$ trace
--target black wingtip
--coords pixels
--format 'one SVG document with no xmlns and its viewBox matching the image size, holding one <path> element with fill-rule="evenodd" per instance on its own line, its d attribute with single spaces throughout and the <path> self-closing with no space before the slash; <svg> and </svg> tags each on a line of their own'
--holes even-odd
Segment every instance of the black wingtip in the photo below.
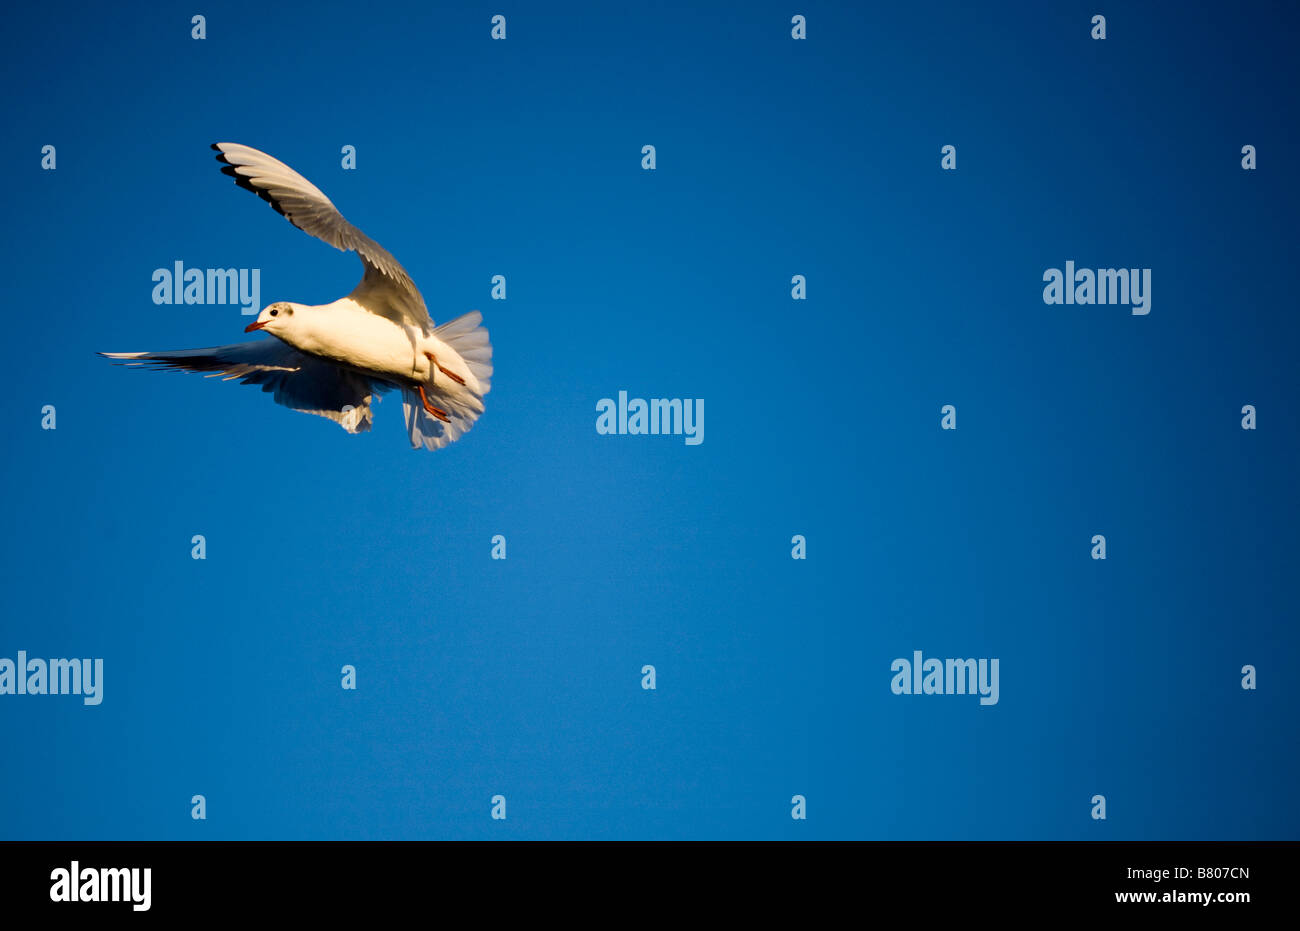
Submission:
<svg viewBox="0 0 1300 931">
<path fill-rule="evenodd" d="M 253 185 L 247 177 L 238 173 L 235 166 L 228 160 L 225 153 L 217 149 L 217 145 L 213 144 L 213 148 L 219 152 L 215 159 L 222 164 L 221 172 L 233 179 L 238 186 L 253 193 L 272 207 L 277 213 L 289 219 L 283 208 L 269 192 Z"/>
</svg>

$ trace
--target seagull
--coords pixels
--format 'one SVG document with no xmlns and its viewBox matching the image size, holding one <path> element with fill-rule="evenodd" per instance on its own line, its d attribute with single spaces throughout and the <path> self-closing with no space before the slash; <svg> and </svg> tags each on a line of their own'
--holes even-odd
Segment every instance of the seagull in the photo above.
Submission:
<svg viewBox="0 0 1300 931">
<path fill-rule="evenodd" d="M 466 433 L 484 410 L 483 398 L 490 389 L 492 347 L 477 310 L 435 327 L 417 287 L 392 255 L 350 223 L 318 188 L 285 164 L 257 149 L 234 143 L 214 143 L 222 172 L 267 202 L 297 228 L 343 251 L 356 251 L 364 267 L 363 279 L 349 295 L 322 306 L 279 301 L 267 305 L 244 332 L 262 331 L 273 338 L 215 347 L 164 352 L 100 353 L 128 365 L 147 365 L 196 372 L 259 385 L 284 407 L 332 419 L 350 434 L 369 431 L 372 421 L 371 401 L 380 393 L 396 389 L 402 391 L 407 432 L 413 448 L 439 449 Z"/>
</svg>

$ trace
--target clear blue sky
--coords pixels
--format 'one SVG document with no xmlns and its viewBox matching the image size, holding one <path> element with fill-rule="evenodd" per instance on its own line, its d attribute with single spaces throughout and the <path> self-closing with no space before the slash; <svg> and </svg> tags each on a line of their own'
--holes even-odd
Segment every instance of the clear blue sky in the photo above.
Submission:
<svg viewBox="0 0 1300 931">
<path fill-rule="evenodd" d="M 0 603 L 0 656 L 103 657 L 106 697 L 93 709 L 70 697 L 0 696 L 0 838 L 1296 838 L 1300 821 L 1296 792 L 1296 412 L 1294 27 L 1272 6 L 1116 5 L 1105 42 L 1090 41 L 1088 4 L 791 5 L 761 2 L 698 4 L 205 4 L 159 10 L 50 3 L 8 12 L 4 112 L 6 358 L 10 371 Z M 466 437 L 436 454 L 409 450 L 394 395 L 364 437 L 274 405 L 254 387 L 109 366 L 95 351 L 189 348 L 244 340 L 237 306 L 154 306 L 152 270 L 172 266 L 261 268 L 263 301 L 326 302 L 351 290 L 360 263 L 302 234 L 218 172 L 211 141 L 260 147 L 303 172 L 407 267 L 439 323 L 477 307 L 492 333 L 497 368 L 485 415 Z M 915 650 L 937 657 L 999 657 L 1001 701 L 892 695 L 890 662 Z M 1043 304 L 1042 271 L 1065 264 L 1153 268 L 1153 311 Z M 706 438 L 597 436 L 595 404 L 618 393 L 706 399 Z M 939 431 L 941 405 L 957 405 L 958 431 Z M 790 40 L 791 13 L 808 16 L 808 40 Z M 1093 533 L 1108 536 L 1107 561 L 1088 558 Z M 495 12 L 508 15 L 508 40 L 488 38 Z M 939 170 L 943 144 L 958 146 L 958 170 Z M 1108 821 L 1088 817 L 1093 794 L 1108 797 Z M 1259 430 L 1239 429 L 1245 403 L 1258 406 Z M 808 560 L 790 559 L 792 534 L 807 535 Z M 1258 691 L 1239 688 L 1245 663 L 1259 668 Z M 790 819 L 792 795 L 808 797 L 808 821 Z M 207 15 L 207 40 L 190 39 L 192 13 Z M 358 690 L 340 689 L 341 665 L 357 666 Z M 808 300 L 790 300 L 793 274 L 808 277 Z M 1245 143 L 1258 147 L 1259 170 L 1239 168 Z M 494 794 L 508 797 L 507 821 L 488 817 Z M 194 793 L 207 796 L 208 820 L 189 818 Z M 340 169 L 341 146 L 357 146 L 357 171 Z M 492 535 L 507 537 L 508 559 L 490 560 Z M 658 668 L 657 691 L 639 688 L 645 663 Z M 495 274 L 507 276 L 508 300 L 489 299 Z M 657 146 L 657 170 L 640 169 L 644 144 Z M 192 535 L 207 537 L 207 560 L 191 559 Z M 57 430 L 39 428 L 45 404 L 57 407 Z M 57 169 L 39 168 L 45 144 L 57 146 Z"/>
</svg>

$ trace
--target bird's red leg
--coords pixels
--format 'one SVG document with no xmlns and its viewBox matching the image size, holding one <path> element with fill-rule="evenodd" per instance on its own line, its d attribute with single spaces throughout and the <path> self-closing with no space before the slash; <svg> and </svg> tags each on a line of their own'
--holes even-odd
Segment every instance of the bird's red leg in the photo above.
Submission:
<svg viewBox="0 0 1300 931">
<path fill-rule="evenodd" d="M 450 423 L 450 417 L 446 411 L 433 405 L 428 399 L 423 386 L 418 384 L 417 388 L 424 408 L 431 415 L 445 423 Z"/>
<path fill-rule="evenodd" d="M 466 385 L 465 381 L 462 377 L 438 364 L 434 354 L 426 351 L 424 354 L 442 373 L 461 385 Z"/>
<path fill-rule="evenodd" d="M 438 369 L 444 374 L 458 383 L 463 386 L 466 384 L 465 380 L 458 375 L 439 365 L 438 364 Z"/>
</svg>

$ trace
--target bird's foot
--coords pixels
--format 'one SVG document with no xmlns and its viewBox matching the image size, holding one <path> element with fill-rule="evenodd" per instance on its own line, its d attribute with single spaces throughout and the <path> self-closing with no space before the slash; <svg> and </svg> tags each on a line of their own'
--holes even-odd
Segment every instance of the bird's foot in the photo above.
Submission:
<svg viewBox="0 0 1300 931">
<path fill-rule="evenodd" d="M 450 418 L 448 412 L 433 405 L 429 400 L 422 385 L 417 387 L 424 409 L 431 415 L 445 423 L 450 423 Z"/>
</svg>

